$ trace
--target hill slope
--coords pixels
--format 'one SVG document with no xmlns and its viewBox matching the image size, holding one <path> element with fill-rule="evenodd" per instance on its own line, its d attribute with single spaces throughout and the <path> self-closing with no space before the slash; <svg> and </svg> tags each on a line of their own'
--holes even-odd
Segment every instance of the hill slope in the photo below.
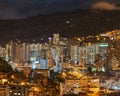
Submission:
<svg viewBox="0 0 120 96">
<path fill-rule="evenodd" d="M 60 36 L 65 37 L 82 36 L 93 35 L 101 33 L 118 29 L 120 29 L 120 12 L 118 11 L 101 11 L 95 10 L 97 11 L 89 10 L 78 10 L 74 12 L 70 12 L 56 13 L 47 15 L 43 15 L 32 17 L 26 18 L 28 19 L 10 20 L 0 20 L 0 31 L 1 35 L 0 36 L 0 40 L 1 42 L 11 40 L 19 39 L 25 41 L 29 41 L 34 39 L 38 41 L 41 41 L 41 38 L 45 40 L 46 40 L 47 37 L 52 36 L 53 33 L 60 33 Z"/>
</svg>

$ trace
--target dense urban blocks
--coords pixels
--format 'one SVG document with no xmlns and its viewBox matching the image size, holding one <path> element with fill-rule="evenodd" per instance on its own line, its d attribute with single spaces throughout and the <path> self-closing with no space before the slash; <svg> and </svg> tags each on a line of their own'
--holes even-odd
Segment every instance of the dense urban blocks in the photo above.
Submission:
<svg viewBox="0 0 120 96">
<path fill-rule="evenodd" d="M 73 39 L 66 38 L 62 38 L 57 34 L 53 34 L 53 38 L 51 38 L 49 42 L 43 43 L 25 43 L 16 42 L 12 41 L 8 43 L 6 43 L 5 47 L 0 47 L 0 57 L 1 55 L 0 63 L 1 69 L 0 69 L 2 73 L 0 80 L 1 84 L 6 84 L 4 85 L 9 86 L 13 85 L 17 88 L 21 86 L 27 88 L 24 92 L 21 90 L 15 89 L 15 93 L 14 90 L 7 89 L 12 92 L 9 94 L 22 94 L 22 93 L 26 94 L 25 96 L 30 93 L 30 96 L 40 95 L 46 95 L 50 94 L 54 96 L 62 95 L 75 94 L 83 94 L 87 95 L 94 94 L 100 94 L 100 91 L 103 91 L 105 95 L 106 94 L 110 94 L 118 92 L 119 88 L 119 58 L 118 60 L 119 54 L 118 56 L 119 50 L 119 36 L 117 35 L 117 38 L 115 34 L 118 34 L 118 30 L 117 32 L 116 30 L 113 36 L 112 33 L 101 34 L 96 36 L 81 37 L 71 38 Z M 113 91 L 109 90 L 112 89 Z"/>
</svg>

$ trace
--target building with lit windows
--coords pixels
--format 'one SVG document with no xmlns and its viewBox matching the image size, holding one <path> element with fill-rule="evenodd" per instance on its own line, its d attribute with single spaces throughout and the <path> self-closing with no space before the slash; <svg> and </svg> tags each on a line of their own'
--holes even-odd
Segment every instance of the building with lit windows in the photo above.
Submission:
<svg viewBox="0 0 120 96">
<path fill-rule="evenodd" d="M 54 45 L 59 44 L 59 34 L 53 34 L 53 44 L 56 44 Z"/>
<path fill-rule="evenodd" d="M 79 65 L 84 66 L 84 64 L 87 64 L 87 51 L 86 46 L 83 46 L 79 48 L 79 54 L 80 52 L 79 59 Z"/>
<path fill-rule="evenodd" d="M 75 62 L 76 60 L 77 62 L 79 58 L 78 57 L 78 53 L 79 55 L 78 50 L 79 47 L 78 46 L 71 46 L 71 60 Z"/>
</svg>

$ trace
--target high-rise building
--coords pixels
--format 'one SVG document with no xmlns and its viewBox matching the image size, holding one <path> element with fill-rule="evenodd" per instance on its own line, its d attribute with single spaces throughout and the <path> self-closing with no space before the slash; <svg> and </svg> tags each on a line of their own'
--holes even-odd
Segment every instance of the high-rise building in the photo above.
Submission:
<svg viewBox="0 0 120 96">
<path fill-rule="evenodd" d="M 59 44 L 59 34 L 53 34 L 53 44 Z"/>
<path fill-rule="evenodd" d="M 95 56 L 96 53 L 94 44 L 89 45 L 87 47 L 87 51 L 88 57 L 87 57 L 89 65 L 90 64 L 94 64 Z"/>
<path fill-rule="evenodd" d="M 27 56 L 26 49 L 26 43 L 21 43 L 16 45 L 16 51 L 15 49 L 16 53 L 15 56 L 16 54 L 16 63 L 20 64 L 18 63 L 20 63 L 24 64 L 26 61 L 26 54 Z"/>
<path fill-rule="evenodd" d="M 6 49 L 2 47 L 0 47 L 0 57 L 5 58 L 6 56 Z"/>
<path fill-rule="evenodd" d="M 78 63 L 78 58 L 79 60 L 78 55 L 78 49 L 79 49 L 77 45 L 75 46 L 71 46 L 71 59 L 74 63 L 75 62 L 77 61 Z"/>
<path fill-rule="evenodd" d="M 83 47 L 79 47 L 79 65 L 84 66 L 84 64 L 87 64 L 87 50 L 86 46 L 81 46 Z"/>
</svg>

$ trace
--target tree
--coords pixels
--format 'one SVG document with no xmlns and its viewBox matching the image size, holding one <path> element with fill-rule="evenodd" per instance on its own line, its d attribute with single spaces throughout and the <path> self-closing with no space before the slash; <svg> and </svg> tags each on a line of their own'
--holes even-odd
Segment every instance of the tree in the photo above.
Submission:
<svg viewBox="0 0 120 96">
<path fill-rule="evenodd" d="M 0 57 L 0 72 L 6 72 L 4 73 L 13 72 L 11 65 L 9 65 L 7 61 L 6 61 Z"/>
</svg>

